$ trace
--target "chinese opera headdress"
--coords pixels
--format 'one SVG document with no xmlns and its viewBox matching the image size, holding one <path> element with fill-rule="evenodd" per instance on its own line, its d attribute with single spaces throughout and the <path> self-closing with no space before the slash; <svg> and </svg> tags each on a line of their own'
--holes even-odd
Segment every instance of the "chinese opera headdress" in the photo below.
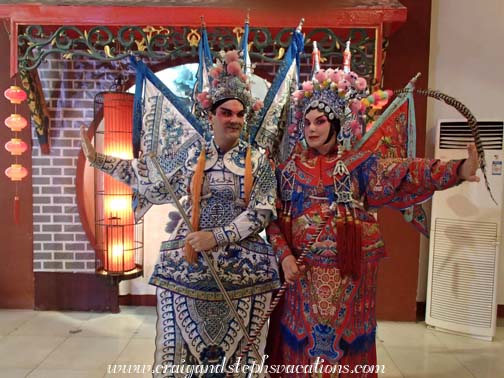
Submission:
<svg viewBox="0 0 504 378">
<path fill-rule="evenodd" d="M 245 62 L 240 56 L 239 52 L 235 50 L 225 52 L 221 51 L 216 63 L 209 69 L 209 76 L 210 88 L 206 91 L 201 92 L 197 96 L 197 100 L 202 108 L 207 111 L 213 111 L 219 105 L 227 100 L 236 99 L 242 103 L 247 113 L 247 120 L 250 120 L 262 107 L 262 101 L 254 98 L 251 91 L 250 76 L 245 73 Z"/>
<path fill-rule="evenodd" d="M 370 95 L 366 79 L 351 71 L 347 72 L 340 68 L 330 69 L 321 69 L 315 72 L 311 80 L 303 82 L 300 89 L 294 92 L 292 97 L 295 105 L 295 121 L 297 125 L 297 131 L 302 136 L 305 115 L 314 108 L 326 114 L 330 121 L 339 120 L 341 127 L 338 140 L 344 149 L 349 150 L 354 139 L 361 135 L 364 124 L 363 116 L 370 107 L 380 107 L 386 104 L 391 95 L 391 91 L 385 91 L 379 90 Z"/>
</svg>

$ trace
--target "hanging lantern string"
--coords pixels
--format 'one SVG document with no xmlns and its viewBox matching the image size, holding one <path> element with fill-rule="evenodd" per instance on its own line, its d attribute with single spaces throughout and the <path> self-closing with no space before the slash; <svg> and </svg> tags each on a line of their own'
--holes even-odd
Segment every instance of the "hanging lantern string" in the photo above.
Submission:
<svg viewBox="0 0 504 378">
<path fill-rule="evenodd" d="M 15 192 L 13 208 L 13 214 L 14 222 L 17 226 L 20 222 L 20 199 L 18 193 L 18 183 L 16 180 L 15 185 Z M 14 113 L 17 114 L 17 105 L 18 104 L 14 103 Z M 18 155 L 15 155 L 15 164 L 18 164 Z M 16 139 L 18 136 L 18 130 L 14 131 L 15 137 Z M 14 81 L 14 85 L 18 86 L 17 85 L 17 77 L 15 77 Z"/>
<path fill-rule="evenodd" d="M 21 88 L 16 85 L 16 79 L 14 85 L 9 88 L 4 92 L 4 96 L 14 105 L 14 114 L 7 118 L 4 123 L 8 127 L 14 132 L 15 138 L 12 138 L 5 146 L 6 150 L 10 152 L 14 157 L 14 164 L 5 170 L 5 175 L 15 182 L 15 192 L 13 206 L 13 215 L 15 224 L 19 224 L 20 218 L 20 205 L 19 188 L 18 184 L 28 173 L 26 169 L 18 161 L 18 156 L 22 154 L 27 148 L 26 143 L 22 142 L 20 138 L 18 138 L 18 132 L 25 127 L 27 122 L 24 118 L 17 114 L 17 105 L 26 100 L 27 96 L 26 92 Z"/>
</svg>

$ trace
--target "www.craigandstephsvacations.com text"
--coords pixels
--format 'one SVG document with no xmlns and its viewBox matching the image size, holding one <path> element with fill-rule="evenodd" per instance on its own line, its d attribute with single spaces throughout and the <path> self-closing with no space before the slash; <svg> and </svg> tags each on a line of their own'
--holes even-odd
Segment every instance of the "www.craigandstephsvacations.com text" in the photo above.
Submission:
<svg viewBox="0 0 504 378">
<path fill-rule="evenodd" d="M 174 365 L 159 365 L 155 366 L 138 364 L 114 364 L 108 365 L 107 374 L 143 374 L 151 372 L 154 374 L 173 374 L 182 375 L 186 378 L 196 377 L 205 374 L 213 373 L 238 374 L 247 378 L 252 377 L 257 374 L 323 374 L 332 374 L 385 373 L 385 365 L 360 365 L 352 366 L 335 364 L 337 365 L 328 364 L 321 358 L 317 357 L 313 364 L 305 365 L 288 364 L 282 365 L 269 365 L 265 362 L 269 356 L 265 355 L 260 363 L 254 362 L 248 364 L 242 362 L 241 358 L 228 365 L 225 357 L 220 364 L 185 364 L 183 359 L 182 364 Z"/>
</svg>

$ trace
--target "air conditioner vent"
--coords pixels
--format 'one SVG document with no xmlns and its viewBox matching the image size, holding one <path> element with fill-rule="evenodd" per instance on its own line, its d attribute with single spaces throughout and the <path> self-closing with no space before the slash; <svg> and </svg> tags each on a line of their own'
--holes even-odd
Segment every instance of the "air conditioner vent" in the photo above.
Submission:
<svg viewBox="0 0 504 378">
<path fill-rule="evenodd" d="M 440 123 L 440 128 L 439 149 L 465 149 L 468 143 L 472 143 L 474 141 L 471 130 L 466 121 L 446 121 Z M 503 144 L 503 137 L 504 121 L 482 121 L 478 122 L 478 126 L 484 150 L 502 150 Z"/>
<path fill-rule="evenodd" d="M 460 220 L 437 218 L 435 222 L 432 259 L 432 268 L 431 304 L 429 314 L 432 318 L 468 326 L 487 328 L 491 327 L 493 311 L 492 301 L 496 279 L 495 272 L 496 256 L 497 224 L 484 222 L 472 222 Z"/>
</svg>

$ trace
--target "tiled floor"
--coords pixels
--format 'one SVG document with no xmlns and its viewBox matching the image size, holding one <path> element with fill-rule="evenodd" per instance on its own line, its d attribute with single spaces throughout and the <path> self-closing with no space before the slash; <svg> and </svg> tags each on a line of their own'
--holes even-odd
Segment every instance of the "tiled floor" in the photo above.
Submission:
<svg viewBox="0 0 504 378">
<path fill-rule="evenodd" d="M 154 307 L 123 307 L 120 314 L 42 312 L 25 310 L 0 310 L 0 377 L 4 378 L 58 378 L 151 377 L 148 373 L 108 374 L 107 369 L 109 364 L 129 364 L 150 365 L 153 359 L 156 314 Z M 480 341 L 466 337 L 442 333 L 427 328 L 424 323 L 408 323 L 380 322 L 378 332 L 378 364 L 385 364 L 385 372 L 379 378 L 495 378 L 504 377 L 504 327 L 499 327 L 494 342 Z"/>
</svg>

